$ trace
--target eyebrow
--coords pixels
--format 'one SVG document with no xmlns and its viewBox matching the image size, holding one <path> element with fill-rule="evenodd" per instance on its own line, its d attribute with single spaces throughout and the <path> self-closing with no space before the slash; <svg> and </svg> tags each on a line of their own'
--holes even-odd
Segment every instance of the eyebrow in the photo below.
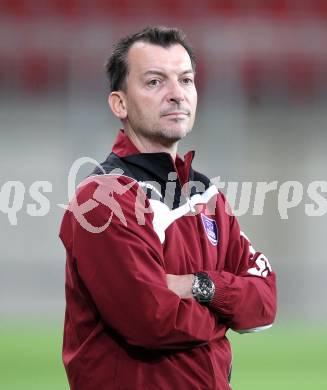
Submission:
<svg viewBox="0 0 327 390">
<path fill-rule="evenodd" d="M 157 75 L 165 77 L 166 75 L 166 73 L 162 71 L 158 70 L 149 70 L 145 72 L 144 71 L 143 76 L 153 75 Z M 194 70 L 191 68 L 186 70 L 179 74 L 181 75 L 188 74 L 190 73 L 195 74 Z"/>
</svg>

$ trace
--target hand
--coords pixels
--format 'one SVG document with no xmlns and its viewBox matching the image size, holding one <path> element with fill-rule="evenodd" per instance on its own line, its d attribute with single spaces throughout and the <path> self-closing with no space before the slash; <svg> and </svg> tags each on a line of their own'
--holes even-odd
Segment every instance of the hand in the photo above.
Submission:
<svg viewBox="0 0 327 390">
<path fill-rule="evenodd" d="M 168 288 L 176 294 L 181 298 L 193 298 L 192 289 L 193 284 L 195 276 L 193 274 L 179 275 L 168 274 L 166 275 L 167 279 L 167 282 Z"/>
</svg>

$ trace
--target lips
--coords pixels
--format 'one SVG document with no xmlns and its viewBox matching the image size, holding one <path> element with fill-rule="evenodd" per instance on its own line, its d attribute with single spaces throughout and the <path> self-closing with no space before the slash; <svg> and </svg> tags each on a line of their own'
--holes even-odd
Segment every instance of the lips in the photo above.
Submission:
<svg viewBox="0 0 327 390">
<path fill-rule="evenodd" d="M 172 111 L 174 112 L 163 113 L 162 116 L 189 116 L 190 114 L 189 112 L 183 111 Z"/>
<path fill-rule="evenodd" d="M 175 113 L 170 113 L 163 116 L 183 116 L 188 115 L 188 114 L 180 112 L 178 113 L 173 112 Z"/>
</svg>

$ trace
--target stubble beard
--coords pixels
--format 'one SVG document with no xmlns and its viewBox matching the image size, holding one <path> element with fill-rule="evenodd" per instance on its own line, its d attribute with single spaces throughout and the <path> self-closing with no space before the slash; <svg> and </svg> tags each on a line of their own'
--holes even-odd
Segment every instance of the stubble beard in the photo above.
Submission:
<svg viewBox="0 0 327 390">
<path fill-rule="evenodd" d="M 155 126 L 151 129 L 139 128 L 138 130 L 140 134 L 154 142 L 154 143 L 164 145 L 165 147 L 169 147 L 175 144 L 188 135 L 192 131 L 192 127 L 186 127 L 188 128 L 178 130 L 164 127 Z"/>
</svg>

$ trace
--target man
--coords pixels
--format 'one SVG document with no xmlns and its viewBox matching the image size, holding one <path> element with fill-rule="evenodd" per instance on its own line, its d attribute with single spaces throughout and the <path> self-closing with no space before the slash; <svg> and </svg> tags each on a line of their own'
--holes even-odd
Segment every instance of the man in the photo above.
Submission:
<svg viewBox="0 0 327 390">
<path fill-rule="evenodd" d="M 66 285 L 66 311 L 63 348 L 63 359 L 71 388 L 76 390 L 141 389 L 152 390 L 230 389 L 231 357 L 230 345 L 225 335 L 229 327 L 239 332 L 256 331 L 271 326 L 275 318 L 276 308 L 275 276 L 265 256 L 254 250 L 246 236 L 240 232 L 237 220 L 228 213 L 224 197 L 210 182 L 208 178 L 192 169 L 193 152 L 186 154 L 183 161 L 177 154 L 178 142 L 191 131 L 195 116 L 197 96 L 194 80 L 195 58 L 182 33 L 176 29 L 153 27 L 120 40 L 106 65 L 111 87 L 108 103 L 113 113 L 123 124 L 109 157 L 94 173 L 81 184 L 63 219 L 60 236 L 67 250 Z"/>
</svg>

